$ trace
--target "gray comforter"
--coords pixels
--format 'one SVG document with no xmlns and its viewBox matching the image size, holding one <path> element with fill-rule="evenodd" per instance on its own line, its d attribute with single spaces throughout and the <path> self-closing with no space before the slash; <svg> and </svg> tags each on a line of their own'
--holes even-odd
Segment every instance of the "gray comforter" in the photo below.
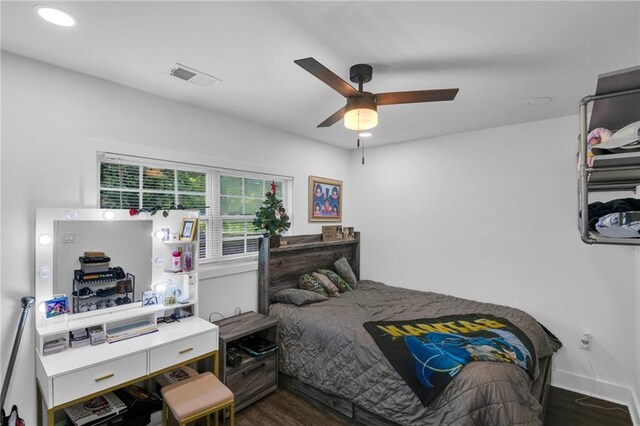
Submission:
<svg viewBox="0 0 640 426">
<path fill-rule="evenodd" d="M 531 393 L 532 380 L 524 370 L 513 364 L 490 362 L 473 362 L 466 366 L 428 406 L 424 406 L 389 363 L 362 325 L 365 322 L 375 320 L 407 320 L 456 314 L 481 313 L 504 317 L 526 333 L 533 344 L 538 358 L 550 356 L 561 344 L 549 338 L 534 318 L 522 311 L 508 307 L 472 301 L 445 295 L 393 287 L 370 281 L 359 281 L 358 290 L 341 294 L 341 298 L 332 298 L 325 302 L 299 307 L 293 305 L 273 304 L 269 313 L 279 318 L 280 371 L 325 392 L 349 399 L 361 408 L 403 425 L 540 425 L 541 405 Z M 540 373 L 536 370 L 536 381 Z"/>
</svg>

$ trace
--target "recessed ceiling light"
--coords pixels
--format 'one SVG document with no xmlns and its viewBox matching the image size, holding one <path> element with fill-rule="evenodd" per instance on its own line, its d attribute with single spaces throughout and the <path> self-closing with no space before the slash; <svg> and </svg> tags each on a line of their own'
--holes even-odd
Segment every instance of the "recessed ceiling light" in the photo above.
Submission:
<svg viewBox="0 0 640 426">
<path fill-rule="evenodd" d="M 539 97 L 535 98 L 532 98 L 525 101 L 526 105 L 542 105 L 551 102 L 553 98 L 551 97 Z"/>
<path fill-rule="evenodd" d="M 69 13 L 49 5 L 38 5 L 33 8 L 41 18 L 51 23 L 59 26 L 68 27 L 74 26 L 78 21 Z"/>
<path fill-rule="evenodd" d="M 365 138 L 373 136 L 372 135 L 372 133 L 368 132 L 362 132 L 361 134 L 360 132 L 358 136 L 361 137 Z"/>
</svg>

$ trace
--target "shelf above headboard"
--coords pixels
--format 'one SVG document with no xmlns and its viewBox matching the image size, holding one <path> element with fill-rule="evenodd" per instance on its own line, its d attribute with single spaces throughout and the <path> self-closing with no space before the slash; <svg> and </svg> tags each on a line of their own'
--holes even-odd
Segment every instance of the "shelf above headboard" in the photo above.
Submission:
<svg viewBox="0 0 640 426">
<path fill-rule="evenodd" d="M 285 237 L 281 238 L 288 244 L 275 248 L 269 248 L 269 238 L 261 238 L 259 247 L 258 282 L 258 311 L 266 315 L 269 309 L 271 295 L 280 290 L 297 287 L 298 278 L 304 274 L 313 272 L 319 269 L 333 269 L 333 263 L 344 255 L 359 280 L 359 264 L 360 232 L 355 232 L 355 238 L 324 242 L 321 234 L 306 235 Z"/>
</svg>

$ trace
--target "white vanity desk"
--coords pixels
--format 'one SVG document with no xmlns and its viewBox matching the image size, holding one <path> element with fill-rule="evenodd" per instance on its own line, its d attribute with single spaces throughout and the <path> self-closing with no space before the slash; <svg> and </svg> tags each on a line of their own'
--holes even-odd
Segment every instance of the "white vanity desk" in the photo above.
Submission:
<svg viewBox="0 0 640 426">
<path fill-rule="evenodd" d="M 157 375 L 177 367 L 211 357 L 214 368 L 214 374 L 218 374 L 217 369 L 218 331 L 217 326 L 197 317 L 190 317 L 174 323 L 159 325 L 157 332 L 114 343 L 107 343 L 64 351 L 53 355 L 43 356 L 38 353 L 36 359 L 36 374 L 43 401 L 47 410 L 47 424 L 53 426 L 55 412 L 77 402 Z"/>
<path fill-rule="evenodd" d="M 61 264 L 53 252 L 57 242 L 42 244 L 40 237 L 46 235 L 59 239 L 59 222 L 69 220 L 100 222 L 105 210 L 74 210 L 71 220 L 67 210 L 55 209 L 38 210 L 36 230 L 36 246 L 40 245 L 36 251 L 36 375 L 40 400 L 39 409 L 47 412 L 41 416 L 43 423 L 52 426 L 62 415 L 57 413 L 69 406 L 128 385 L 146 380 L 180 366 L 206 360 L 214 374 L 218 375 L 218 327 L 197 316 L 197 259 L 193 272 L 182 274 L 176 274 L 173 278 L 190 297 L 186 304 L 141 306 L 140 302 L 122 306 L 49 319 L 37 310 L 38 304 L 51 298 L 53 294 L 61 293 L 59 286 L 64 284 L 64 280 L 53 285 L 52 281 L 55 265 Z M 67 349 L 58 353 L 43 356 L 43 341 L 60 336 L 69 336 L 69 331 L 99 325 L 105 328 L 110 324 L 117 324 L 146 319 L 154 322 L 157 313 L 172 312 L 175 308 L 190 308 L 194 315 L 171 323 L 158 323 L 156 332 L 113 343 L 107 343 Z M 149 290 L 157 283 L 167 279 L 163 261 L 157 259 L 171 253 L 176 243 L 168 244 L 146 233 L 153 257 L 145 259 L 145 265 L 150 269 L 151 283 L 135 283 L 142 291 Z M 109 220 L 139 221 L 148 227 L 151 222 L 154 234 L 159 227 L 177 228 L 186 212 L 172 212 L 168 218 L 156 218 L 152 221 L 145 218 L 130 217 L 126 211 L 113 210 L 114 216 Z M 119 260 L 124 266 L 129 260 Z M 137 290 L 134 300 L 140 300 Z M 81 243 L 81 235 L 74 236 Z M 79 245 L 78 250 L 88 250 Z"/>
</svg>

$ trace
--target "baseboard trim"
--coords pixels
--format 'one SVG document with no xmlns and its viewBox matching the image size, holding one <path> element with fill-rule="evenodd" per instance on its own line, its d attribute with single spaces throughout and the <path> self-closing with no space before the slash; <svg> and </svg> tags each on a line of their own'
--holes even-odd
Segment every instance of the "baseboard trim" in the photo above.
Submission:
<svg viewBox="0 0 640 426">
<path fill-rule="evenodd" d="M 560 388 L 586 395 L 590 395 L 597 398 L 611 402 L 624 405 L 628 407 L 632 421 L 635 426 L 640 426 L 640 406 L 638 398 L 633 389 L 613 383 L 596 379 L 594 384 L 593 378 L 561 370 L 553 370 L 552 375 L 551 385 Z"/>
</svg>

